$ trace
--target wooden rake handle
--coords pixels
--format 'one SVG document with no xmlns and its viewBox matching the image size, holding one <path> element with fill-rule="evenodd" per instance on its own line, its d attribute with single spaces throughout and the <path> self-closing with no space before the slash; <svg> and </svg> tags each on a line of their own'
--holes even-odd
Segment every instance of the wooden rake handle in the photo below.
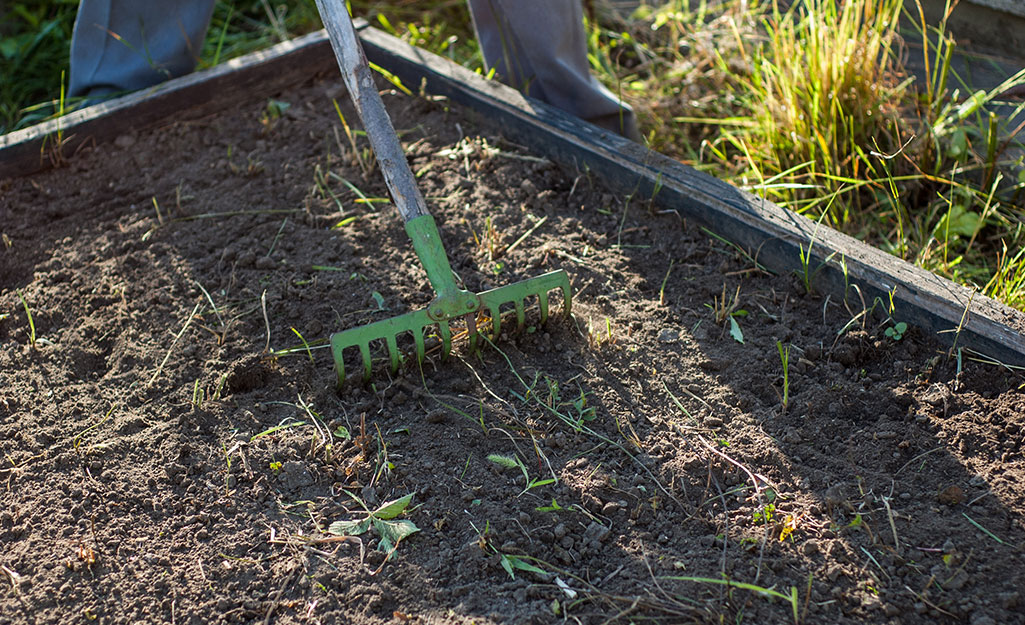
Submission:
<svg viewBox="0 0 1025 625">
<path fill-rule="evenodd" d="M 404 222 L 429 214 L 415 178 L 409 167 L 393 126 L 377 90 L 370 68 L 351 19 L 342 0 L 316 0 L 319 12 L 326 29 L 344 81 L 367 134 L 390 192 Z"/>
</svg>

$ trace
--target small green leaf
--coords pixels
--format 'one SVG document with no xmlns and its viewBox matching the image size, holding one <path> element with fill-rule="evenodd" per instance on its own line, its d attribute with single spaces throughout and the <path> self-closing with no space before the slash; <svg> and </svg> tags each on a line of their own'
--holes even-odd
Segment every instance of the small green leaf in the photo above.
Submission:
<svg viewBox="0 0 1025 625">
<path fill-rule="evenodd" d="M 403 497 L 387 502 L 383 504 L 371 514 L 378 519 L 392 519 L 399 515 L 407 508 L 415 493 L 411 493 Z"/>
<path fill-rule="evenodd" d="M 510 576 L 513 579 L 515 579 L 515 574 L 508 555 L 502 554 L 501 553 L 500 560 L 502 566 Z"/>
<path fill-rule="evenodd" d="M 359 521 L 353 520 L 336 521 L 327 528 L 329 533 L 341 536 L 355 536 L 360 535 L 368 531 L 370 524 L 370 518 Z"/>
<path fill-rule="evenodd" d="M 372 297 L 377 305 L 379 310 L 386 310 L 384 303 L 384 299 L 380 292 L 375 291 L 372 293 Z"/>
<path fill-rule="evenodd" d="M 373 523 L 375 528 L 382 538 L 393 545 L 397 544 L 404 539 L 420 530 L 412 521 L 404 520 L 390 521 L 374 518 Z"/>
<path fill-rule="evenodd" d="M 546 506 L 536 507 L 535 510 L 542 512 L 556 511 L 564 509 L 557 503 L 556 498 L 553 498 L 550 506 Z"/>
<path fill-rule="evenodd" d="M 968 146 L 967 135 L 964 129 L 958 128 L 951 134 L 950 141 L 947 150 L 949 156 L 955 160 L 959 160 L 968 152 Z"/>
<path fill-rule="evenodd" d="M 973 211 L 966 211 L 964 207 L 959 204 L 953 204 L 949 212 L 941 218 L 934 232 L 936 236 L 944 238 L 948 235 L 960 236 L 967 237 L 973 235 L 978 227 L 980 226 L 981 216 L 977 213 Z"/>
<path fill-rule="evenodd" d="M 504 558 L 506 558 L 514 569 L 522 570 L 545 575 L 546 571 L 532 564 L 517 556 L 505 555 Z"/>
<path fill-rule="evenodd" d="M 334 434 L 335 436 L 344 440 L 351 440 L 351 435 L 349 431 L 345 426 L 340 425 L 335 429 Z"/>
<path fill-rule="evenodd" d="M 288 102 L 279 100 L 271 99 L 268 102 L 266 110 L 268 115 L 272 119 L 277 119 L 292 105 Z"/>
<path fill-rule="evenodd" d="M 736 341 L 742 344 L 744 343 L 744 338 L 743 333 L 739 324 L 731 314 L 730 318 L 730 326 L 731 324 L 730 334 Z"/>
<path fill-rule="evenodd" d="M 359 216 L 351 216 L 343 219 L 336 223 L 331 229 L 337 229 L 342 228 L 351 224 L 357 220 Z"/>
</svg>

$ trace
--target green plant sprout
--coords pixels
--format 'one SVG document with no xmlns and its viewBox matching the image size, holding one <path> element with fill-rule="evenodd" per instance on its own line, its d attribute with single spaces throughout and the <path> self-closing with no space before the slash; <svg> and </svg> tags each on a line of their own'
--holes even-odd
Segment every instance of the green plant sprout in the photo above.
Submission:
<svg viewBox="0 0 1025 625">
<path fill-rule="evenodd" d="M 896 324 L 888 328 L 884 331 L 884 335 L 896 341 L 900 341 L 906 333 L 908 329 L 908 324 L 905 322 L 897 322 Z"/>
<path fill-rule="evenodd" d="M 785 349 L 780 341 L 777 339 L 777 347 L 782 367 L 783 383 L 782 404 L 784 412 L 787 410 L 789 403 L 789 360 L 791 347 L 788 345 Z"/>
<path fill-rule="evenodd" d="M 486 457 L 488 461 L 507 469 L 518 469 L 523 475 L 525 482 L 525 489 L 519 494 L 521 495 L 533 489 L 558 482 L 554 477 L 542 479 L 536 478 L 531 478 L 525 465 L 518 455 L 509 456 L 498 454 L 490 454 Z"/>
<path fill-rule="evenodd" d="M 555 498 L 552 498 L 550 505 L 536 507 L 535 510 L 541 512 L 555 512 L 560 511 L 565 509 L 562 506 L 558 504 Z"/>
<path fill-rule="evenodd" d="M 231 470 L 232 464 L 230 452 L 224 443 L 222 441 L 222 451 L 223 451 L 226 464 L 225 479 L 225 497 L 230 497 L 231 475 Z"/>
<path fill-rule="evenodd" d="M 516 578 L 515 571 L 518 570 L 527 571 L 542 575 L 546 575 L 546 571 L 532 564 L 528 560 L 535 559 L 524 556 L 520 556 L 504 553 L 494 546 L 489 537 L 490 529 L 490 522 L 486 522 L 484 531 L 482 533 L 471 520 L 470 526 L 477 532 L 478 536 L 477 544 L 480 549 L 485 552 L 490 551 L 499 556 L 501 565 L 505 571 L 509 574 L 512 579 Z"/>
<path fill-rule="evenodd" d="M 311 363 L 311 364 L 315 363 L 313 355 L 311 350 L 310 345 L 300 332 L 296 328 L 290 327 L 291 331 L 298 337 L 302 344 Z"/>
<path fill-rule="evenodd" d="M 704 305 L 712 311 L 715 321 L 719 325 L 723 325 L 728 319 L 730 326 L 730 334 L 733 339 L 742 344 L 744 343 L 744 337 L 743 332 L 737 318 L 746 316 L 750 313 L 744 309 L 738 309 L 739 303 L 740 287 L 739 284 L 735 292 L 732 296 L 727 296 L 726 285 L 724 282 L 721 297 L 717 296 L 713 298 L 713 303 Z"/>
<path fill-rule="evenodd" d="M 25 310 L 30 330 L 30 344 L 34 349 L 36 345 L 36 330 L 32 313 L 27 302 L 20 289 L 16 289 L 16 292 Z"/>
<path fill-rule="evenodd" d="M 372 510 L 357 496 L 346 490 L 345 493 L 364 509 L 364 514 L 362 518 L 350 520 L 335 521 L 328 526 L 328 533 L 340 536 L 359 536 L 373 528 L 380 539 L 378 549 L 386 554 L 386 562 L 391 559 L 401 542 L 420 530 L 412 521 L 395 519 L 407 509 L 415 493 L 387 502 Z"/>
</svg>

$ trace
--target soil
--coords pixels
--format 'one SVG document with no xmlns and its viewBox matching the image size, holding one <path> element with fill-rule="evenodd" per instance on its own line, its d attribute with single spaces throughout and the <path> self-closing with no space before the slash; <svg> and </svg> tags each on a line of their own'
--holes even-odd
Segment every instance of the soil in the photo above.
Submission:
<svg viewBox="0 0 1025 625">
<path fill-rule="evenodd" d="M 869 315 L 852 287 L 847 300 L 805 293 L 795 277 L 767 275 L 729 246 L 655 203 L 608 192 L 595 172 L 564 170 L 501 138 L 501 130 L 443 100 L 385 95 L 457 273 L 475 291 L 565 268 L 574 284 L 573 315 L 509 332 L 474 355 L 461 342 L 450 359 L 410 360 L 395 377 L 381 367 L 367 386 L 353 379 L 338 391 L 329 350 L 321 347 L 331 332 L 424 307 L 433 296 L 393 209 L 377 171 L 362 172 L 366 138 L 356 134 L 354 151 L 330 100 L 336 97 L 349 123 L 357 119 L 335 79 L 278 96 L 288 109 L 257 102 L 216 116 L 132 134 L 70 156 L 64 167 L 32 177 L 0 181 L 0 480 L 0 623 L 666 623 L 1025 623 L 1025 491 L 1023 379 L 1005 369 L 948 355 L 897 309 L 891 316 L 910 325 L 904 336 L 889 336 L 881 302 Z M 390 526 L 420 529 L 388 550 L 373 527 L 357 537 L 335 536 L 327 528 L 412 493 L 412 500 Z M 736 298 L 733 320 L 713 310 Z M 790 348 L 786 378 L 779 348 Z"/>
</svg>

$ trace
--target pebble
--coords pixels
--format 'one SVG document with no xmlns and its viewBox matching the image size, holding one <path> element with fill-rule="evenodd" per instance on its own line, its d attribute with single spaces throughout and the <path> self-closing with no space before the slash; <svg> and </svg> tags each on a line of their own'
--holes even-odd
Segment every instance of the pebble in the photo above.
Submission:
<svg viewBox="0 0 1025 625">
<path fill-rule="evenodd" d="M 568 534 L 568 529 L 564 523 L 560 523 L 552 530 L 555 538 L 560 540 Z"/>
<path fill-rule="evenodd" d="M 963 502 L 965 498 L 965 493 L 958 485 L 951 485 L 941 490 L 937 495 L 937 500 L 942 504 L 949 506 L 955 506 Z"/>
<path fill-rule="evenodd" d="M 602 514 L 606 516 L 610 516 L 621 508 L 620 502 L 607 502 L 602 508 Z"/>
<path fill-rule="evenodd" d="M 724 423 L 723 419 L 718 417 L 710 416 L 703 419 L 703 426 L 710 428 L 717 428 L 722 427 Z"/>
<path fill-rule="evenodd" d="M 818 541 L 814 539 L 808 539 L 804 544 L 802 549 L 804 554 L 810 557 L 816 555 L 820 550 L 820 546 Z"/>
<path fill-rule="evenodd" d="M 611 532 L 609 528 L 598 522 L 592 522 L 586 529 L 584 533 L 585 538 L 591 541 L 596 541 L 603 544 L 609 537 Z M 668 542 L 668 536 L 665 541 L 660 537 L 659 542 Z"/>
<path fill-rule="evenodd" d="M 255 267 L 260 270 L 271 270 L 275 269 L 275 262 L 268 256 L 264 255 L 258 257 L 255 261 Z"/>
</svg>

